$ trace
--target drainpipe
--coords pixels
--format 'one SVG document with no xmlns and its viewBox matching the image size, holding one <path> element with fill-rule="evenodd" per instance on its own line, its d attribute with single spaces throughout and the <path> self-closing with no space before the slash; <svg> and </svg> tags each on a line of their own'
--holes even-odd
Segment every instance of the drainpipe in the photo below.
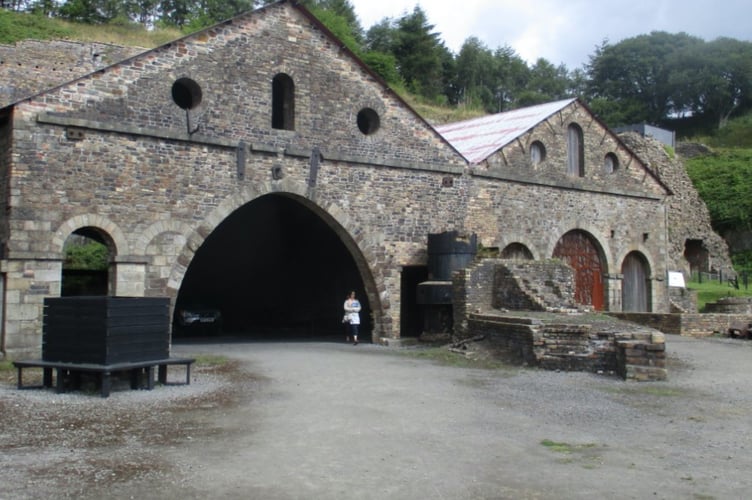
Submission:
<svg viewBox="0 0 752 500">
<path fill-rule="evenodd" d="M 3 321 L 0 321 L 0 360 L 4 360 L 7 359 L 6 344 L 6 303 L 5 296 L 6 298 L 5 287 L 6 283 L 5 280 L 6 276 L 4 272 L 0 276 L 0 296 L 0 319 Z"/>
</svg>

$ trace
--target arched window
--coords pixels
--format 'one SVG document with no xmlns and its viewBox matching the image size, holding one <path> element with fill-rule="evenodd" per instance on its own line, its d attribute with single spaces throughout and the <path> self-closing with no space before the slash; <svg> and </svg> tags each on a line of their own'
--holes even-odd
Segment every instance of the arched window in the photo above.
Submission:
<svg viewBox="0 0 752 500">
<path fill-rule="evenodd" d="M 614 153 L 608 153 L 604 159 L 604 172 L 608 174 L 615 173 L 618 169 L 618 159 Z"/>
<path fill-rule="evenodd" d="M 294 121 L 294 84 L 292 79 L 288 74 L 280 73 L 273 78 L 272 85 L 272 127 L 276 129 L 289 130 L 294 130 L 295 126 Z"/>
<path fill-rule="evenodd" d="M 575 124 L 570 124 L 568 128 L 567 145 L 568 156 L 567 173 L 572 176 L 584 177 L 584 156 L 583 133 L 581 128 Z"/>
<path fill-rule="evenodd" d="M 544 161 L 546 157 L 546 150 L 544 145 L 539 141 L 534 141 L 530 147 L 530 157 L 532 165 L 535 167 Z"/>
</svg>

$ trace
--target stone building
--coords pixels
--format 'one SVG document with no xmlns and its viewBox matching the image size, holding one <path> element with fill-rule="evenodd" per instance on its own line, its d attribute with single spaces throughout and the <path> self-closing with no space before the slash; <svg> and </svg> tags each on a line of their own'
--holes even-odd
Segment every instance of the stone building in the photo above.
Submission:
<svg viewBox="0 0 752 500">
<path fill-rule="evenodd" d="M 535 114 L 528 127 L 479 156 L 470 155 L 451 127 L 436 130 L 338 41 L 315 17 L 295 2 L 281 1 L 7 104 L 0 111 L 0 197 L 5 208 L 0 219 L 2 323 L 2 354 L 11 357 L 36 353 L 40 349 L 44 298 L 65 293 L 64 246 L 75 235 L 106 244 L 109 256 L 105 293 L 118 296 L 169 296 L 173 310 L 201 308 L 221 310 L 224 332 L 251 335 L 345 337 L 339 320 L 346 293 L 355 289 L 363 304 L 363 339 L 381 342 L 419 335 L 421 322 L 415 303 L 416 286 L 428 278 L 426 249 L 427 235 L 449 231 L 476 235 L 483 248 L 498 248 L 502 256 L 562 257 L 577 269 L 576 300 L 595 309 L 669 311 L 665 278 L 668 257 L 666 200 L 670 192 L 643 163 L 577 99 L 518 112 Z M 627 290 L 630 286 L 642 292 L 639 304 Z"/>
<path fill-rule="evenodd" d="M 581 304 L 591 305 L 595 310 L 659 311 L 666 302 L 665 278 L 667 261 L 666 199 L 670 191 L 637 156 L 578 99 L 568 99 L 440 126 L 436 129 L 466 157 L 475 177 L 490 183 L 477 182 L 479 189 L 471 199 L 468 209 L 483 243 L 498 246 L 502 258 L 526 258 L 540 260 L 557 256 L 575 269 L 575 299 Z M 483 216 L 490 213 L 500 214 L 496 220 Z"/>
</svg>

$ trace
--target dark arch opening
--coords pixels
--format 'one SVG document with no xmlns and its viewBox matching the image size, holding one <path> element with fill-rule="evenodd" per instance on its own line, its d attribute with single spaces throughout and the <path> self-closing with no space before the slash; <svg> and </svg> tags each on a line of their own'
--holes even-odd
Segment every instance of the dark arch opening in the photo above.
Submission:
<svg viewBox="0 0 752 500">
<path fill-rule="evenodd" d="M 572 176 L 583 177 L 584 175 L 584 147 L 583 132 L 579 125 L 573 123 L 568 126 L 567 145 L 567 173 Z"/>
<path fill-rule="evenodd" d="M 98 228 L 92 227 L 84 227 L 78 229 L 69 235 L 64 244 L 63 249 L 64 256 L 61 279 L 61 296 L 98 296 L 109 295 L 109 264 L 113 261 L 114 245 L 108 235 Z"/>
<path fill-rule="evenodd" d="M 362 305 L 360 339 L 367 342 L 372 330 L 370 307 L 363 280 L 353 257 L 337 233 L 317 213 L 287 195 L 269 194 L 252 201 L 234 211 L 209 235 L 195 254 L 184 276 L 176 302 L 173 330 L 175 336 L 206 335 L 230 335 L 256 339 L 344 339 L 343 305 L 349 290 L 355 290 Z M 180 313 L 184 311 L 207 311 L 207 322 L 187 325 L 181 324 Z M 219 312 L 222 321 L 211 322 L 208 317 Z"/>
<path fill-rule="evenodd" d="M 523 244 L 519 243 L 511 243 L 504 248 L 499 257 L 503 259 L 526 260 L 533 260 L 533 255 L 531 251 Z"/>
<path fill-rule="evenodd" d="M 291 130 L 295 130 L 295 100 L 294 83 L 291 77 L 283 73 L 279 73 L 273 78 L 272 85 L 272 127 L 276 129 Z"/>
</svg>

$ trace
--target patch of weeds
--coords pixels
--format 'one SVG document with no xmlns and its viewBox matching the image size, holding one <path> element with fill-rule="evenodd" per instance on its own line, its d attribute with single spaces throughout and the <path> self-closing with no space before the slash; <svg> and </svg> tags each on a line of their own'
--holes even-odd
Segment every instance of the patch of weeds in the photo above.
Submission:
<svg viewBox="0 0 752 500">
<path fill-rule="evenodd" d="M 15 383 L 16 372 L 13 366 L 11 361 L 0 361 L 0 383 L 5 384 L 11 384 Z"/>
<path fill-rule="evenodd" d="M 461 353 L 451 351 L 444 347 L 431 347 L 425 348 L 404 350 L 396 351 L 401 355 L 418 359 L 422 359 L 429 360 L 444 366 L 451 366 L 463 368 L 470 368 L 496 370 L 512 369 L 513 367 L 508 364 L 496 359 L 488 358 L 473 358 Z"/>
<path fill-rule="evenodd" d="M 691 391 L 674 387 L 653 384 L 648 382 L 642 382 L 637 384 L 627 383 L 622 384 L 624 385 L 603 387 L 600 389 L 607 393 L 629 395 L 647 395 L 659 397 L 674 397 L 689 396 Z"/>
<path fill-rule="evenodd" d="M 553 451 L 563 453 L 571 453 L 577 451 L 595 448 L 597 445 L 593 443 L 589 443 L 574 445 L 568 443 L 560 442 L 556 442 L 549 439 L 545 439 L 541 441 L 542 445 L 548 448 Z"/>
<path fill-rule="evenodd" d="M 213 367 L 222 366 L 228 363 L 229 359 L 226 357 L 221 355 L 205 354 L 200 354 L 195 357 L 196 365 L 203 366 L 211 366 Z"/>
<path fill-rule="evenodd" d="M 574 463 L 576 461 L 582 461 L 581 466 L 586 469 L 591 470 L 595 469 L 603 463 L 600 455 L 596 454 L 598 447 L 595 443 L 573 444 L 562 442 L 558 442 L 548 439 L 542 439 L 541 444 L 553 452 L 561 454 L 563 458 L 558 459 L 557 462 L 564 464 Z"/>
</svg>

